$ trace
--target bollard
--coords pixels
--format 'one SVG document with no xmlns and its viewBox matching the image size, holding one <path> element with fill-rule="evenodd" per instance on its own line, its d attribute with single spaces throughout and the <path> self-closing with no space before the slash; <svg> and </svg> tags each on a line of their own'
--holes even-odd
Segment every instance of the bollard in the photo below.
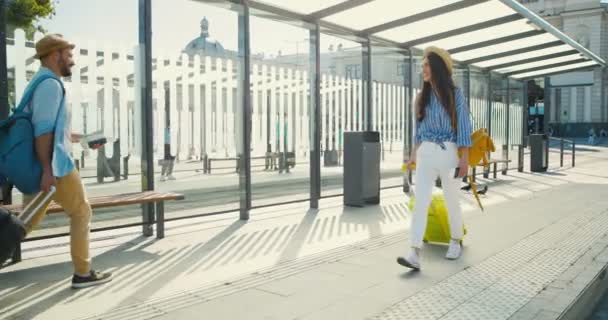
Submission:
<svg viewBox="0 0 608 320">
<path fill-rule="evenodd" d="M 518 172 L 523 172 L 524 164 L 524 147 L 523 145 L 519 145 L 518 148 Z"/>
<path fill-rule="evenodd" d="M 206 154 L 202 157 L 203 165 L 203 172 L 204 174 L 208 173 L 208 169 L 209 163 L 208 164 L 209 159 L 207 154 Z"/>
<path fill-rule="evenodd" d="M 128 163 L 130 156 L 131 155 L 127 155 L 129 156 L 123 157 L 123 179 L 127 180 L 128 179 L 129 171 Z"/>
<path fill-rule="evenodd" d="M 560 143 L 560 167 L 563 167 L 564 153 L 564 140 L 565 139 L 561 138 Z"/>
<path fill-rule="evenodd" d="M 576 142 L 572 141 L 572 167 L 575 167 L 575 143 Z"/>
</svg>

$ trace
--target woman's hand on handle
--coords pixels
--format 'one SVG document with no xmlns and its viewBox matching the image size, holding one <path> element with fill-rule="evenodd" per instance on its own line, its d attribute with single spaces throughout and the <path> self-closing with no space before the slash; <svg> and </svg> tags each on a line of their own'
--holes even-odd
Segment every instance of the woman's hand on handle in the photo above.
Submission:
<svg viewBox="0 0 608 320">
<path fill-rule="evenodd" d="M 468 174 L 469 158 L 469 148 L 460 148 L 460 152 L 461 156 L 459 160 L 458 165 L 459 170 L 458 173 L 458 177 L 462 178 Z"/>
<path fill-rule="evenodd" d="M 468 173 L 468 160 L 462 158 L 459 160 L 458 169 L 459 167 L 458 177 L 461 178 L 467 175 Z"/>
</svg>

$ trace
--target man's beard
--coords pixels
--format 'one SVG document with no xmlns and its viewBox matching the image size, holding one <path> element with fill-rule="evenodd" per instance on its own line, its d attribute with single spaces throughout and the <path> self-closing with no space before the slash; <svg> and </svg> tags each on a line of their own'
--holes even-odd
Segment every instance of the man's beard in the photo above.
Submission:
<svg viewBox="0 0 608 320">
<path fill-rule="evenodd" d="M 61 59 L 59 63 L 61 74 L 64 77 L 69 77 L 72 75 L 71 66 L 68 66 L 66 62 L 62 59 Z"/>
</svg>

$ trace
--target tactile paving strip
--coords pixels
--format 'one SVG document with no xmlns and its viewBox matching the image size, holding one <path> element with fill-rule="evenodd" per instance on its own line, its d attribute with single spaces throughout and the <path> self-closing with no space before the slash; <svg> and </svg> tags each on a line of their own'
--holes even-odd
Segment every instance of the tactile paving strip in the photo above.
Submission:
<svg viewBox="0 0 608 320">
<path fill-rule="evenodd" d="M 453 320 L 476 319 L 507 319 L 540 292 L 583 255 L 593 243 L 605 237 L 608 218 L 606 213 L 581 212 L 579 215 L 567 217 L 524 239 L 510 248 L 486 260 L 474 267 L 462 271 L 446 279 L 433 287 L 400 302 L 373 319 L 409 319 L 410 310 L 401 308 L 404 304 L 409 306 L 410 301 L 423 299 L 426 292 L 431 292 L 435 295 L 470 298 L 456 300 L 461 304 L 443 316 L 432 319 Z M 416 314 L 424 314 L 428 320 L 429 313 L 416 309 Z M 428 302 L 414 304 L 418 307 L 428 305 Z"/>
</svg>

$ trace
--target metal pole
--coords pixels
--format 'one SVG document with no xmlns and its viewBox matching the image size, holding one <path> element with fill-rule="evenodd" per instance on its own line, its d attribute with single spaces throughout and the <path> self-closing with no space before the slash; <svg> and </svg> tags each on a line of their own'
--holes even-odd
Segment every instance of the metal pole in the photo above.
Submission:
<svg viewBox="0 0 608 320">
<path fill-rule="evenodd" d="M 321 194 L 321 162 L 320 158 L 321 138 L 321 114 L 320 79 L 321 75 L 320 70 L 320 27 L 318 21 L 315 28 L 310 30 L 309 45 L 310 43 L 309 66 L 310 70 L 309 74 L 310 88 L 310 131 L 311 135 L 310 152 L 310 208 L 315 209 L 319 208 L 319 201 Z"/>
<path fill-rule="evenodd" d="M 6 12 L 7 0 L 0 0 L 0 120 L 6 119 L 9 115 L 8 87 L 7 57 L 6 42 Z"/>
<path fill-rule="evenodd" d="M 240 90 L 242 101 L 242 108 L 240 118 L 241 137 L 239 145 L 238 158 L 240 162 L 239 167 L 240 211 L 240 220 L 249 220 L 249 211 L 252 205 L 251 195 L 251 156 L 250 152 L 251 140 L 252 116 L 250 82 L 250 36 L 249 7 L 247 1 L 243 1 L 241 10 L 238 17 L 239 49 L 239 80 L 238 90 Z"/>
<path fill-rule="evenodd" d="M 522 145 L 526 146 L 527 148 L 527 137 L 529 133 L 528 134 L 529 108 L 529 90 L 528 86 L 529 82 L 528 81 L 524 81 L 523 86 L 524 98 L 523 102 L 522 129 Z"/>
<path fill-rule="evenodd" d="M 601 80 L 602 88 L 602 105 L 604 106 L 608 104 L 608 96 L 605 94 L 608 92 L 606 88 L 608 88 L 608 67 L 604 67 L 603 69 L 602 67 L 602 82 Z M 601 108 L 602 110 L 602 121 L 608 121 L 608 117 L 607 115 L 606 108 Z M 559 118 L 559 113 L 557 115 Z"/>
<path fill-rule="evenodd" d="M 373 101 L 372 97 L 373 93 L 373 87 L 371 71 L 372 56 L 371 41 L 368 40 L 362 47 L 363 63 L 363 80 L 366 84 L 365 93 L 365 102 L 364 102 L 366 118 L 366 130 L 370 131 L 374 130 L 373 125 Z"/>
<path fill-rule="evenodd" d="M 518 172 L 523 172 L 524 164 L 524 148 L 525 138 L 527 130 L 528 114 L 528 85 L 525 80 L 522 84 L 522 124 L 521 122 L 522 127 L 521 138 L 518 155 Z"/>
<path fill-rule="evenodd" d="M 470 82 L 471 74 L 471 70 L 470 65 L 467 65 L 466 71 L 465 74 L 466 75 L 464 84 L 465 86 L 465 90 L 464 92 L 466 96 L 467 108 L 468 114 L 471 115 L 471 80 Z M 463 183 L 468 183 L 467 177 L 466 174 L 462 179 Z M 474 131 L 477 128 L 473 128 Z"/>
<path fill-rule="evenodd" d="M 8 118 L 9 114 L 8 86 L 7 58 L 6 43 L 6 12 L 7 0 L 0 0 L 0 120 Z M 3 204 L 12 204 L 12 185 L 7 182 L 2 184 L 2 197 L 1 199 Z"/>
<path fill-rule="evenodd" d="M 404 97 L 408 97 L 404 103 L 404 109 L 402 122 L 403 120 L 403 162 L 409 159 L 411 146 L 411 141 L 410 136 L 408 131 L 409 127 L 408 121 L 409 115 L 411 109 L 410 100 L 408 96 L 409 89 L 412 84 L 408 81 L 410 77 L 409 78 L 409 73 L 411 69 L 411 65 L 407 63 L 409 60 L 404 59 L 404 69 L 406 65 L 408 70 L 409 71 L 403 70 Z M 403 177 L 403 190 L 405 193 L 409 192 L 409 185 L 405 179 L 408 179 L 409 174 Z M 411 58 L 411 50 L 408 50 L 409 58 Z"/>
<path fill-rule="evenodd" d="M 409 66 L 408 70 L 409 82 L 409 86 L 407 118 L 408 142 L 408 152 L 410 156 L 413 150 L 415 141 L 413 132 L 414 124 L 416 120 L 414 110 L 415 108 L 414 103 L 413 72 L 414 66 L 413 53 L 411 49 L 409 51 Z M 412 176 L 411 171 L 408 170 L 408 177 L 410 184 L 412 181 Z"/>
<path fill-rule="evenodd" d="M 510 84 L 510 80 L 507 76 L 506 80 L 507 84 L 506 89 L 506 121 L 505 119 L 506 124 L 505 128 L 506 132 L 505 133 L 506 148 L 505 159 L 508 161 L 502 165 L 504 166 L 503 174 L 506 174 L 506 170 L 508 170 L 509 159 L 510 143 L 510 101 L 511 103 L 510 95 L 510 91 L 511 87 Z"/>
<path fill-rule="evenodd" d="M 543 128 L 542 132 L 546 134 L 548 126 L 550 120 L 551 110 L 551 91 L 550 93 L 551 88 L 550 77 L 545 77 L 544 80 L 544 95 L 543 102 L 544 106 L 543 123 Z"/>
<path fill-rule="evenodd" d="M 465 90 L 466 96 L 467 106 L 469 113 L 471 109 L 471 84 L 470 80 L 471 72 L 471 70 L 470 65 L 467 66 L 465 82 L 466 88 L 466 92 Z"/>
<path fill-rule="evenodd" d="M 492 137 L 492 125 L 491 121 L 492 117 L 492 94 L 493 96 L 492 89 L 493 91 L 492 84 L 492 76 L 491 71 L 489 71 L 488 76 L 488 86 L 487 107 L 487 125 L 488 135 Z"/>
<path fill-rule="evenodd" d="M 151 13 L 152 7 L 151 0 L 139 0 L 139 46 L 143 54 L 142 59 L 142 65 L 140 70 L 143 81 L 140 90 L 142 105 L 142 110 L 141 114 L 142 118 L 142 155 L 141 159 L 142 191 L 149 191 L 154 190 L 153 144 L 153 121 L 152 88 L 152 55 L 151 51 L 152 45 L 152 28 Z M 152 226 L 155 211 L 154 204 L 142 204 L 143 222 L 143 234 L 150 237 L 153 233 Z M 164 230 L 157 230 L 158 238 L 162 237 Z"/>
<path fill-rule="evenodd" d="M 207 99 L 207 94 L 211 94 L 211 88 L 209 84 L 201 86 L 203 87 L 198 90 L 202 89 L 201 96 L 201 124 L 200 122 L 201 130 L 200 142 L 201 144 L 201 159 L 203 162 L 203 166 L 206 167 L 207 155 L 207 147 L 206 140 L 208 127 L 207 129 L 207 113 L 206 115 L 207 105 L 206 103 Z M 205 66 L 208 67 L 210 66 Z"/>
</svg>

